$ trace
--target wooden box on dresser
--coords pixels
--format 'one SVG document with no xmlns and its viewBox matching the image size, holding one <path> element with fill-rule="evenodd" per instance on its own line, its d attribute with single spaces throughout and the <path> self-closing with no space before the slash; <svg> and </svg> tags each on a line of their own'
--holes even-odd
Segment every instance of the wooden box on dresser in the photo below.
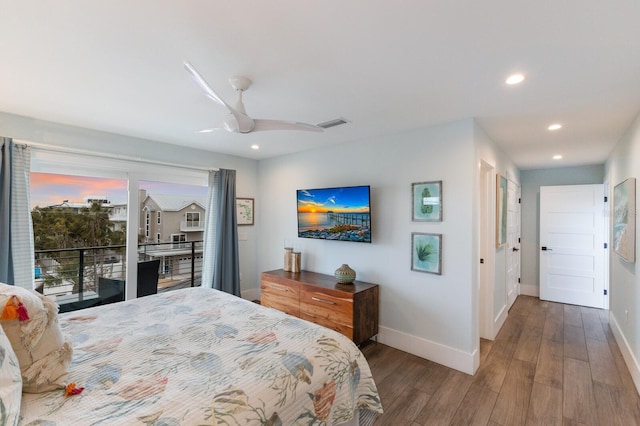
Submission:
<svg viewBox="0 0 640 426">
<path fill-rule="evenodd" d="M 295 316 L 335 330 L 352 339 L 356 344 L 360 344 L 378 334 L 379 288 L 377 284 L 355 281 L 351 284 L 339 284 L 333 276 L 307 271 L 302 271 L 298 273 L 288 272 L 281 269 L 262 273 L 261 280 L 261 305 L 274 308 Z"/>
</svg>

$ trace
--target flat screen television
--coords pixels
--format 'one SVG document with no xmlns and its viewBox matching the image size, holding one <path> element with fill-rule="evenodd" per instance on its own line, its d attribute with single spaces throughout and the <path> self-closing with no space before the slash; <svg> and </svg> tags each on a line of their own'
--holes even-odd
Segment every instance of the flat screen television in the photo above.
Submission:
<svg viewBox="0 0 640 426">
<path fill-rule="evenodd" d="M 371 219 L 370 186 L 351 186 L 345 187 L 310 189 L 297 189 L 297 203 L 298 237 L 305 238 L 360 242 L 371 243 Z"/>
</svg>

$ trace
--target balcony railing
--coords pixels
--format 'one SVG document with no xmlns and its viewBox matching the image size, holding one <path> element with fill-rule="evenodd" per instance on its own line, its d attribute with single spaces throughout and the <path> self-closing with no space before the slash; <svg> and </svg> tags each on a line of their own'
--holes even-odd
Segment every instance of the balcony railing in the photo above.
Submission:
<svg viewBox="0 0 640 426">
<path fill-rule="evenodd" d="M 197 232 L 204 231 L 204 221 L 196 220 L 191 220 L 189 221 L 181 221 L 180 224 L 180 231 L 183 232 Z"/>
<path fill-rule="evenodd" d="M 61 305 L 74 303 L 74 306 L 86 307 L 104 303 L 103 291 L 105 286 L 117 284 L 124 289 L 127 266 L 125 245 L 116 245 L 112 246 L 62 249 L 54 250 L 35 250 L 35 278 L 37 289 L 44 294 L 55 296 Z M 147 243 L 138 245 L 138 262 L 153 260 L 159 260 L 159 276 L 156 290 L 160 292 L 178 288 L 201 286 L 203 241 L 190 241 L 179 243 Z"/>
</svg>

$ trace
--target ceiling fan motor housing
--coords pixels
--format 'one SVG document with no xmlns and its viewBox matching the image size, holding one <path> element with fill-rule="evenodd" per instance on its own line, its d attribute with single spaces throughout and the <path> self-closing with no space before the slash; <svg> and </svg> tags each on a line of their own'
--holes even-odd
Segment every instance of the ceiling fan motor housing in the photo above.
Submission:
<svg viewBox="0 0 640 426">
<path fill-rule="evenodd" d="M 230 78 L 229 77 L 229 82 L 234 89 L 238 91 L 245 91 L 251 86 L 252 82 L 249 78 L 242 76 L 234 76 Z"/>
<path fill-rule="evenodd" d="M 254 129 L 255 125 L 254 120 L 249 117 L 245 115 L 240 115 L 240 123 L 234 114 L 229 114 L 223 123 L 223 128 L 229 132 L 242 133 L 249 133 Z"/>
</svg>

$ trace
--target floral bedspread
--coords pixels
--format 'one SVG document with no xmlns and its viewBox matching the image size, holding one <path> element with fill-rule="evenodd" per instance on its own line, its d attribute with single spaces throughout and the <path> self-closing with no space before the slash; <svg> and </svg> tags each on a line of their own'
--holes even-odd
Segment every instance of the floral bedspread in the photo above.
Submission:
<svg viewBox="0 0 640 426">
<path fill-rule="evenodd" d="M 334 425 L 349 421 L 360 408 L 360 417 L 371 423 L 382 409 L 376 387 L 364 356 L 349 339 L 333 331 L 215 290 L 200 288 L 189 288 L 59 315 L 63 333 L 71 337 L 74 353 L 68 381 L 85 388 L 81 394 L 65 397 L 62 390 L 39 394 L 23 394 L 20 425 L 166 425 Z"/>
</svg>

